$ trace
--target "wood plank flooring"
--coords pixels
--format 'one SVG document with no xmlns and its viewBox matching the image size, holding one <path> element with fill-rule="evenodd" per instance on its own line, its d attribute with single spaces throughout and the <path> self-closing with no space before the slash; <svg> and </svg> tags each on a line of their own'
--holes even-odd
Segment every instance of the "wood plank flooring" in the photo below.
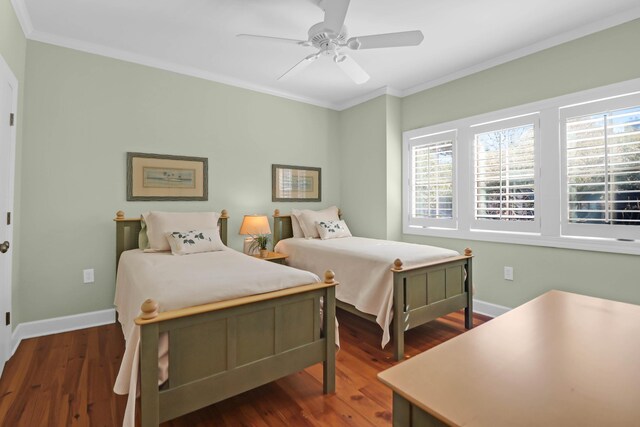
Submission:
<svg viewBox="0 0 640 427">
<path fill-rule="evenodd" d="M 229 426 L 253 426 L 262 427 L 287 426 L 391 426 L 391 392 L 376 379 L 376 373 L 395 364 L 390 351 L 380 349 L 381 332 L 378 326 L 338 309 L 340 328 L 341 348 L 337 355 L 336 394 L 322 395 L 322 365 L 318 364 L 292 375 L 163 424 L 162 427 Z M 112 389 L 124 350 L 124 341 L 119 324 L 114 324 L 65 333 L 24 340 L 6 366 L 0 382 L 0 426 L 14 427 L 59 426 L 121 426 L 127 397 L 115 395 Z M 409 358 L 465 332 L 463 312 L 456 312 L 406 333 L 406 352 Z M 476 314 L 473 324 L 480 325 L 490 319 Z"/>
</svg>

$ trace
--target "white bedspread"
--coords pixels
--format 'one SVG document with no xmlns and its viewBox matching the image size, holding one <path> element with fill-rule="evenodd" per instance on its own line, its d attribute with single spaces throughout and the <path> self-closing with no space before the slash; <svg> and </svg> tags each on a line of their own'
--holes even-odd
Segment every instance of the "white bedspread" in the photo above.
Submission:
<svg viewBox="0 0 640 427">
<path fill-rule="evenodd" d="M 336 299 L 355 306 L 359 311 L 376 316 L 376 320 L 383 330 L 382 345 L 383 349 L 390 340 L 389 327 L 392 319 L 393 295 L 393 276 L 390 270 L 395 259 L 400 258 L 405 268 L 460 255 L 455 251 L 438 247 L 400 242 L 356 237 L 347 237 L 326 240 L 297 238 L 290 238 L 279 241 L 275 250 L 289 255 L 286 263 L 291 266 L 318 274 L 328 269 L 333 270 L 340 285 L 336 287 Z"/>
<path fill-rule="evenodd" d="M 137 393 L 140 329 L 133 321 L 140 313 L 140 304 L 149 297 L 159 302 L 159 311 L 165 311 L 288 288 L 299 285 L 320 282 L 319 277 L 312 273 L 291 268 L 251 257 L 230 249 L 224 251 L 200 253 L 183 256 L 175 256 L 170 253 L 144 253 L 140 250 L 125 251 L 120 258 L 116 284 L 115 304 L 126 342 L 125 352 L 114 388 L 117 394 L 129 394 L 127 406 L 123 423 L 123 427 L 133 427 L 135 423 L 135 401 Z M 165 336 L 164 348 L 167 348 Z"/>
</svg>

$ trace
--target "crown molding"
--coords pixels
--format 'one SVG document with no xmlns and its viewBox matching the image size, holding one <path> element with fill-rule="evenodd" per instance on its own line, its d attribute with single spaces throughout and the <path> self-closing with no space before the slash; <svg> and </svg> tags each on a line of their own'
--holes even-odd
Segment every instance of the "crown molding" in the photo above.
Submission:
<svg viewBox="0 0 640 427">
<path fill-rule="evenodd" d="M 479 72 L 486 70 L 511 61 L 521 58 L 552 47 L 557 46 L 624 23 L 640 18 L 640 6 L 630 10 L 603 18 L 599 21 L 588 24 L 560 34 L 525 47 L 491 59 L 458 71 L 400 91 L 402 97 L 408 96 Z"/>
<path fill-rule="evenodd" d="M 342 111 L 363 103 L 378 97 L 382 95 L 390 95 L 394 96 L 399 97 L 401 96 L 401 92 L 389 86 L 383 86 L 373 91 L 363 95 L 353 98 L 349 100 L 344 103 L 338 105 L 334 108 L 338 111 Z"/>
<path fill-rule="evenodd" d="M 31 40 L 115 59 L 198 78 L 291 100 L 338 111 L 346 109 L 385 94 L 401 97 L 403 93 L 396 89 L 386 86 L 377 89 L 364 95 L 353 98 L 344 103 L 338 104 L 302 96 L 287 92 L 274 90 L 274 89 L 202 70 L 198 68 L 179 64 L 104 46 L 39 31 L 33 30 L 27 39 Z"/>
<path fill-rule="evenodd" d="M 26 38 L 29 38 L 33 31 L 34 30 L 30 16 L 24 0 L 10 0 L 19 23 Z"/>
<path fill-rule="evenodd" d="M 31 40 L 115 59 L 185 75 L 215 82 L 266 94 L 330 109 L 336 109 L 336 105 L 332 103 L 277 90 L 226 76 L 210 72 L 194 67 L 186 66 L 171 62 L 118 49 L 111 48 L 88 42 L 34 30 L 27 38 Z"/>
<path fill-rule="evenodd" d="M 402 98 L 488 69 L 543 50 L 631 21 L 640 18 L 640 6 L 611 16 L 605 17 L 598 21 L 569 31 L 472 66 L 405 89 L 401 89 L 385 86 L 363 95 L 338 103 L 329 102 L 263 86 L 189 66 L 179 64 L 147 56 L 45 32 L 34 30 L 25 0 L 10 0 L 26 38 L 32 40 L 133 63 L 215 82 L 291 100 L 338 111 L 347 109 L 385 94 Z"/>
</svg>

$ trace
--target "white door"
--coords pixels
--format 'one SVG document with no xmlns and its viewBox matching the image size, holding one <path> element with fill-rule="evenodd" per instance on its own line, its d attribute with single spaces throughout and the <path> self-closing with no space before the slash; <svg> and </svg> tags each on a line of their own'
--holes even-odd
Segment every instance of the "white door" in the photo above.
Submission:
<svg viewBox="0 0 640 427">
<path fill-rule="evenodd" d="M 11 310 L 11 275 L 13 244 L 12 238 L 13 224 L 14 173 L 15 165 L 16 119 L 15 114 L 17 103 L 17 80 L 2 57 L 0 55 L 0 375 L 5 363 L 11 355 L 11 329 L 7 317 Z"/>
</svg>

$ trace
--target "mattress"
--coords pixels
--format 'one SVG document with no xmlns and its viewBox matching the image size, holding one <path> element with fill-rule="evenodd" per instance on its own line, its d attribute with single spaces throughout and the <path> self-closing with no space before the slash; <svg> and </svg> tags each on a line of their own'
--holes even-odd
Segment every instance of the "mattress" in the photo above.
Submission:
<svg viewBox="0 0 640 427">
<path fill-rule="evenodd" d="M 324 240 L 316 239 L 294 238 L 285 239 L 278 242 L 274 251 L 288 254 L 287 264 L 291 266 L 318 274 L 328 269 L 333 270 L 340 285 L 336 287 L 336 299 L 352 305 L 360 311 L 375 316 L 377 322 L 383 330 L 381 345 L 383 349 L 390 340 L 389 330 L 393 315 L 393 275 L 390 270 L 395 259 L 401 259 L 405 268 L 460 255 L 455 251 L 439 247 L 359 237 L 346 237 Z"/>
<path fill-rule="evenodd" d="M 114 388 L 116 394 L 129 394 L 123 425 L 134 427 L 135 399 L 137 394 L 140 329 L 133 321 L 140 313 L 140 304 L 149 297 L 158 301 L 160 312 L 269 292 L 305 284 L 320 282 L 319 277 L 312 273 L 269 262 L 248 256 L 231 249 L 180 256 L 174 256 L 169 252 L 147 253 L 137 249 L 123 252 L 119 262 L 116 284 L 115 305 L 126 342 L 125 352 Z M 168 340 L 165 334 L 160 341 L 160 355 L 159 384 L 166 380 L 168 368 Z"/>
</svg>

